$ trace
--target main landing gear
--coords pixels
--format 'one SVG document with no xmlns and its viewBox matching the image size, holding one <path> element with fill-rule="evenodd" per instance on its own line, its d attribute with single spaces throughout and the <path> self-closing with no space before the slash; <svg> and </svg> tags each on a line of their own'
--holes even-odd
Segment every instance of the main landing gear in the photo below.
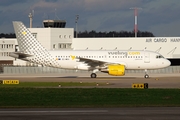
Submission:
<svg viewBox="0 0 180 120">
<path fill-rule="evenodd" d="M 147 78 L 145 79 L 149 78 L 149 75 L 147 73 L 147 69 L 145 69 L 145 74 L 144 78 Z"/>
<path fill-rule="evenodd" d="M 91 76 L 91 78 L 96 78 L 97 77 L 96 73 L 92 73 Z"/>
<path fill-rule="evenodd" d="M 96 72 L 100 71 L 98 70 L 100 69 L 94 69 L 91 74 L 90 77 L 92 78 L 96 78 L 97 77 Z"/>
</svg>

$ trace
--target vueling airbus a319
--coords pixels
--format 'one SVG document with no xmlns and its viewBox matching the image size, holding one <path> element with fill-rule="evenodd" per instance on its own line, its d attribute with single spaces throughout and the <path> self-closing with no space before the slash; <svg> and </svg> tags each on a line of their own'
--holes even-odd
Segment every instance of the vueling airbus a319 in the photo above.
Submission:
<svg viewBox="0 0 180 120">
<path fill-rule="evenodd" d="M 98 51 L 87 51 L 89 50 L 81 51 L 70 50 L 68 51 L 47 51 L 40 43 L 31 33 L 25 26 L 22 22 L 17 22 L 16 20 L 13 24 L 17 39 L 20 51 L 18 52 L 11 53 L 10 56 L 24 60 L 29 62 L 46 66 L 64 69 L 79 70 L 83 70 L 92 71 L 91 75 L 91 78 L 95 78 L 97 77 L 96 72 L 102 72 L 107 73 L 110 75 L 117 76 L 121 76 L 125 75 L 125 70 L 141 70 L 141 69 L 145 70 L 145 78 L 147 78 L 150 76 L 146 73 L 148 69 L 157 69 L 164 68 L 170 66 L 170 61 L 166 59 L 161 55 L 158 53 L 150 51 L 136 50 L 119 50 L 111 51 L 107 50 L 103 51 L 102 50 Z"/>
</svg>

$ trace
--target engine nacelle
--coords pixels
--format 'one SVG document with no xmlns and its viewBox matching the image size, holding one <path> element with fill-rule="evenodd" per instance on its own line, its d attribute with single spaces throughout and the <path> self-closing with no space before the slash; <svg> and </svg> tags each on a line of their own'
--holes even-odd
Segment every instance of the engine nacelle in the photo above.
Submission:
<svg viewBox="0 0 180 120">
<path fill-rule="evenodd" d="M 109 74 L 110 75 L 117 76 L 121 76 L 125 75 L 125 66 L 123 65 L 109 65 L 107 69 L 106 70 L 102 70 L 101 72 L 105 72 Z"/>
</svg>

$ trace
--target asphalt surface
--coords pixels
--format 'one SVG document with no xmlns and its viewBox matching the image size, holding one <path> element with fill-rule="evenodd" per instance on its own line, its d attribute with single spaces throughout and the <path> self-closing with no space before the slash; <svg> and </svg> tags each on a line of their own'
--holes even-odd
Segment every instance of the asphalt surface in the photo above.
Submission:
<svg viewBox="0 0 180 120">
<path fill-rule="evenodd" d="M 4 109 L 0 109 L 0 119 L 3 120 L 52 120 L 121 120 L 148 120 L 179 120 L 180 118 L 180 108 L 178 107 L 153 107 L 151 108 L 147 107 L 141 108 L 143 107 L 139 108 L 30 108 L 28 109 L 24 108 Z"/>
<path fill-rule="evenodd" d="M 180 107 L 139 107 L 135 108 L 129 107 L 127 108 L 13 108 L 15 109 L 9 108 L 0 108 L 0 119 L 3 120 L 23 120 L 21 119 L 28 120 L 60 120 L 58 119 L 67 120 L 121 120 L 119 119 L 126 120 L 138 120 L 136 119 L 145 120 L 180 120 Z M 165 88 L 163 89 L 170 88 L 180 88 L 180 73 L 176 74 L 155 74 L 151 75 L 149 79 L 145 79 L 142 74 L 131 74 L 121 77 L 115 77 L 104 75 L 98 75 L 98 77 L 94 79 L 90 78 L 88 74 L 87 75 L 83 74 L 84 75 L 78 74 L 30 74 L 26 75 L 22 74 L 22 75 L 17 74 L 13 75 L 11 74 L 7 75 L 3 74 L 0 74 L 0 80 L 18 80 L 21 82 L 88 82 L 105 83 L 109 83 L 109 85 L 103 86 L 99 86 L 97 87 L 116 88 L 131 88 L 133 83 L 148 83 L 149 88 Z"/>
<path fill-rule="evenodd" d="M 151 78 L 145 79 L 143 76 L 143 74 L 129 74 L 125 76 L 120 77 L 114 76 L 116 77 L 105 75 L 107 74 L 101 74 L 96 78 L 90 78 L 88 74 L 79 74 L 81 73 L 75 74 L 71 74 L 65 73 L 67 74 L 30 74 L 26 75 L 22 74 L 22 75 L 17 74 L 13 75 L 8 75 L 0 74 L 0 80 L 18 80 L 21 82 L 90 82 L 103 83 L 107 83 L 110 85 L 103 86 L 99 86 L 97 87 L 116 88 L 131 88 L 133 83 L 136 84 L 148 83 L 148 87 L 151 88 L 180 88 L 180 73 L 176 74 L 153 74 L 149 77 Z"/>
</svg>

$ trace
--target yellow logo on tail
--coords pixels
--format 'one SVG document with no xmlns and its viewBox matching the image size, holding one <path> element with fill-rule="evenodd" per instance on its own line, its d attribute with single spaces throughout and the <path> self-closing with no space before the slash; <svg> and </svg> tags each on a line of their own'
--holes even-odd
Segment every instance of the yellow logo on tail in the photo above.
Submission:
<svg viewBox="0 0 180 120">
<path fill-rule="evenodd" d="M 27 35 L 26 34 L 25 30 L 24 32 L 22 32 L 23 35 Z"/>
</svg>

